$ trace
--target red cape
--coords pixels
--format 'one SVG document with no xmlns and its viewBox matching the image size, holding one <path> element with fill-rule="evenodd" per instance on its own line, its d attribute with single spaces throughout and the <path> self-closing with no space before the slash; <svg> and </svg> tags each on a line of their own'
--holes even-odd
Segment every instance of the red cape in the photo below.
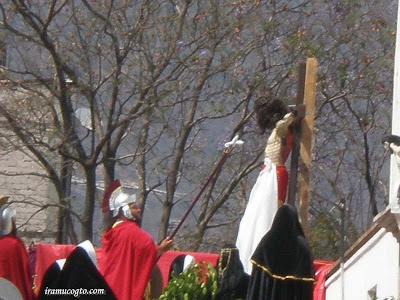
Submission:
<svg viewBox="0 0 400 300">
<path fill-rule="evenodd" d="M 139 228 L 134 222 L 125 221 L 118 224 L 104 234 L 102 238 L 103 257 L 99 264 L 99 268 L 105 279 L 119 300 L 142 300 L 144 292 L 150 277 L 152 269 L 156 262 L 157 248 L 150 235 Z"/>
<path fill-rule="evenodd" d="M 13 235 L 9 234 L 0 238 L 0 277 L 2 277 L 13 283 L 19 290 L 24 300 L 28 300 L 33 299 L 33 294 L 31 286 L 31 282 L 29 273 L 28 268 L 28 255 L 24 245 L 22 241 Z"/>
</svg>

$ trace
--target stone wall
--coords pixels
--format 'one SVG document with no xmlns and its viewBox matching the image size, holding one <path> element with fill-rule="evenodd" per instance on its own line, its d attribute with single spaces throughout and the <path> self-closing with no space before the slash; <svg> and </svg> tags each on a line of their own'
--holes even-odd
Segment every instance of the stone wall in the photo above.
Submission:
<svg viewBox="0 0 400 300">
<path fill-rule="evenodd" d="M 57 208 L 52 205 L 56 204 L 56 194 L 52 185 L 46 177 L 36 176 L 41 171 L 35 162 L 22 152 L 14 151 L 0 156 L 0 194 L 5 195 L 10 197 L 9 201 L 17 211 L 17 219 L 18 235 L 29 245 L 31 241 L 54 242 L 57 225 L 56 220 Z"/>
<path fill-rule="evenodd" d="M 54 242 L 57 228 L 56 218 L 57 216 L 57 198 L 54 187 L 44 175 L 44 171 L 26 148 L 26 145 L 21 145 L 13 132 L 9 130 L 7 121 L 2 117 L 0 120 L 0 195 L 5 195 L 10 197 L 9 201 L 17 211 L 17 220 L 18 234 L 28 245 L 33 241 L 50 242 Z M 44 126 L 48 123 L 47 114 L 39 108 L 39 104 L 42 98 L 33 92 L 28 88 L 22 88 L 17 84 L 4 81 L 0 81 L 0 100 L 3 105 L 11 108 L 13 112 L 25 119 L 31 120 L 28 125 L 25 121 L 23 125 L 33 132 L 38 132 L 38 141 L 46 141 L 49 130 Z M 45 149 L 40 149 L 46 156 L 54 154 L 50 152 L 46 154 Z M 30 84 L 37 89 L 37 85 Z"/>
</svg>

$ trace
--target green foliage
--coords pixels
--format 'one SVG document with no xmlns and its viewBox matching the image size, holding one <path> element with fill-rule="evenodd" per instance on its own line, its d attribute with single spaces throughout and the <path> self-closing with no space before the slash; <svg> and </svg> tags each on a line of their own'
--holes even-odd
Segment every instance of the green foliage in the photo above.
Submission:
<svg viewBox="0 0 400 300">
<path fill-rule="evenodd" d="M 321 212 L 313 216 L 310 226 L 309 243 L 314 257 L 319 259 L 334 260 L 338 259 L 340 255 L 341 234 L 340 233 L 340 215 L 332 213 Z M 345 251 L 347 250 L 348 246 L 352 244 L 357 240 L 358 236 L 353 224 L 349 223 L 349 220 L 346 220 L 345 237 Z"/>
<path fill-rule="evenodd" d="M 215 299 L 218 289 L 216 271 L 209 263 L 206 267 L 204 263 L 198 263 L 189 267 L 177 277 L 173 275 L 164 292 L 159 298 L 159 300 L 190 300 L 194 299 L 198 300 L 207 299 Z"/>
<path fill-rule="evenodd" d="M 335 227 L 328 215 L 320 214 L 313 220 L 310 227 L 310 231 L 309 242 L 313 252 L 313 256 L 320 259 L 326 259 L 330 260 L 335 259 L 340 256 L 340 233 Z"/>
</svg>

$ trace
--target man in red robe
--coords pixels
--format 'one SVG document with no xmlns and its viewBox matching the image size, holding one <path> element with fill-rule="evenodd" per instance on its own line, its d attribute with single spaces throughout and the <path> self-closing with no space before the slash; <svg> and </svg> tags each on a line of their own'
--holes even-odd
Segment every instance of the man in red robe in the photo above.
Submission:
<svg viewBox="0 0 400 300">
<path fill-rule="evenodd" d="M 33 299 L 33 294 L 28 266 L 28 257 L 26 249 L 23 242 L 16 236 L 15 213 L 14 209 L 4 204 L 2 208 L 0 203 L 0 278 L 4 278 L 16 286 L 24 300 L 28 300 Z M 8 197 L 0 197 L 0 202 L 6 202 Z"/>
<path fill-rule="evenodd" d="M 130 195 L 123 193 L 118 181 L 115 189 L 110 193 L 106 191 L 104 200 L 103 211 L 107 211 L 107 205 L 113 213 L 114 222 L 111 228 L 103 234 L 102 240 L 103 258 L 100 263 L 99 268 L 104 277 L 116 296 L 120 300 L 142 300 L 151 275 L 152 270 L 156 263 L 157 257 L 172 247 L 172 240 L 166 238 L 159 247 L 155 245 L 150 235 L 144 231 L 139 227 L 141 216 L 141 209 L 136 202 L 134 195 Z"/>
</svg>

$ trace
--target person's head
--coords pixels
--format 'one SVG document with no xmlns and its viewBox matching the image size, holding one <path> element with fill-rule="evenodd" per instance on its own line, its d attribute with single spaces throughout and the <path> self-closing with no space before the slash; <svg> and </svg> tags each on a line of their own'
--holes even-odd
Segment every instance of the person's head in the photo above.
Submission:
<svg viewBox="0 0 400 300">
<path fill-rule="evenodd" d="M 129 204 L 128 205 L 129 210 L 131 218 L 129 218 L 139 224 L 141 223 L 141 221 L 142 213 L 141 215 L 142 210 L 139 204 L 136 201 Z"/>
<path fill-rule="evenodd" d="M 113 216 L 121 219 L 125 219 L 134 221 L 140 224 L 141 218 L 141 209 L 139 205 L 136 201 L 136 197 L 134 194 L 130 195 L 128 194 L 122 193 L 115 199 L 114 203 Z"/>
<path fill-rule="evenodd" d="M 271 231 L 276 231 L 283 235 L 287 235 L 291 234 L 296 235 L 300 235 L 304 236 L 303 230 L 301 225 L 299 221 L 299 217 L 295 206 L 288 204 L 283 204 L 278 210 L 275 215 L 271 227 Z"/>
<path fill-rule="evenodd" d="M 141 217 L 141 209 L 136 200 L 136 196 L 133 194 L 128 194 L 123 191 L 120 181 L 116 179 L 109 185 L 105 191 L 103 198 L 102 211 L 105 213 L 111 212 L 113 218 L 127 219 L 130 220 L 135 221 L 140 225 Z"/>
<path fill-rule="evenodd" d="M 256 112 L 256 116 L 257 124 L 260 130 L 261 135 L 268 129 L 272 129 L 276 126 L 277 122 L 283 118 L 289 111 L 287 106 L 280 100 L 275 98 L 269 97 L 261 97 L 256 100 L 254 108 Z"/>
</svg>

